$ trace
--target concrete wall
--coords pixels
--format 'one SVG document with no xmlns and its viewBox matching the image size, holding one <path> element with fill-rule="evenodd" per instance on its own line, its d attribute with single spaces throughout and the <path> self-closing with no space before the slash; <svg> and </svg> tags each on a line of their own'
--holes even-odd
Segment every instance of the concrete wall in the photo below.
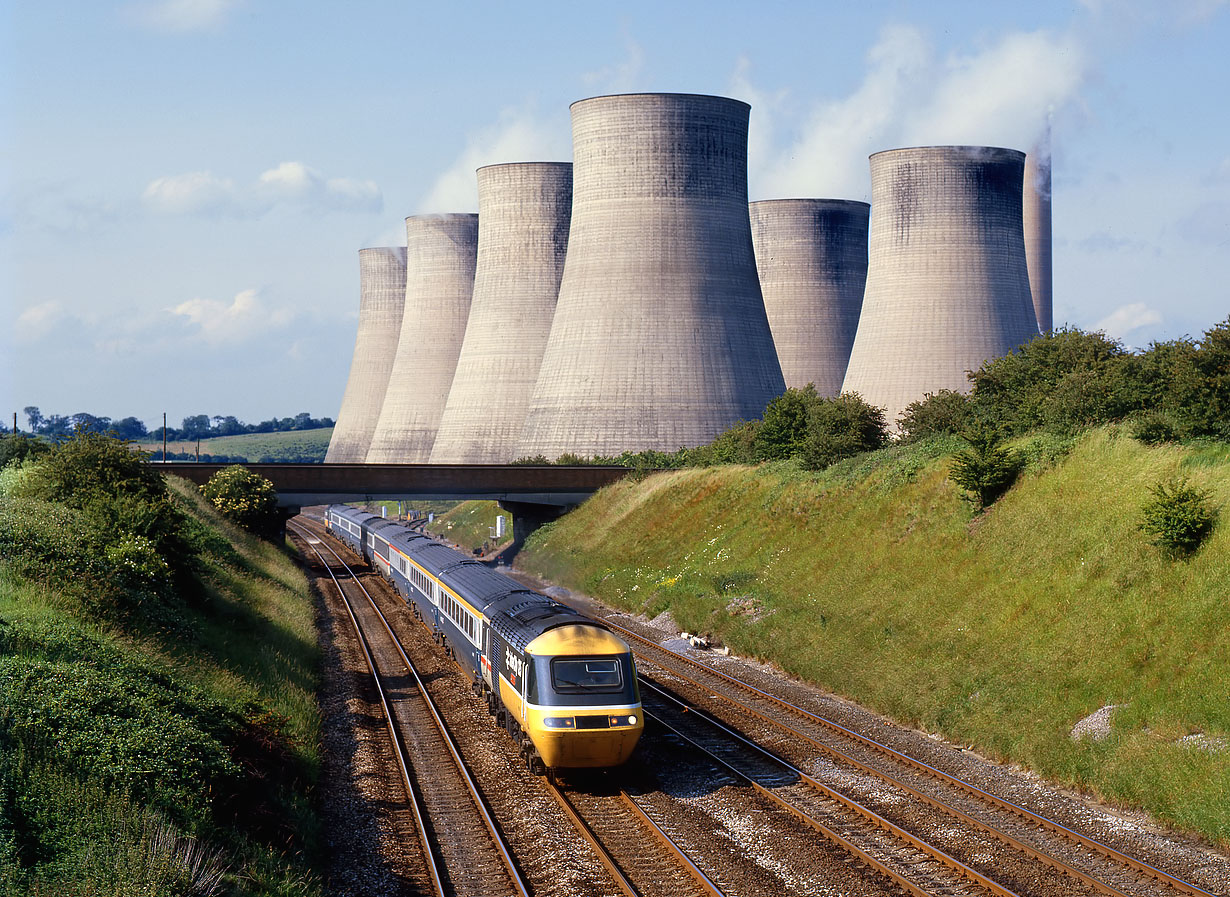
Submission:
<svg viewBox="0 0 1230 897">
<path fill-rule="evenodd" d="M 785 199 L 754 202 L 749 206 L 754 249 L 764 303 L 786 386 L 799 389 L 812 382 L 821 396 L 839 395 L 858 324 L 867 272 L 869 205 L 862 202 L 828 199 Z"/>
<path fill-rule="evenodd" d="M 756 276 L 747 205 L 747 104 L 727 98 L 671 94 L 641 94 L 591 98 L 573 104 L 574 198 L 568 250 L 555 317 L 517 455 L 606 454 L 645 449 L 671 449 L 705 443 L 738 419 L 759 417 L 766 403 L 785 389 Z"/>
<path fill-rule="evenodd" d="M 1053 329 L 1052 219 L 1051 196 L 1051 159 L 1048 141 L 1026 155 L 1023 191 L 1023 220 L 1027 265 L 1033 304 L 1039 331 L 1045 333 Z"/>
<path fill-rule="evenodd" d="M 515 460 L 518 442 L 551 327 L 566 254 L 572 198 L 572 163 L 526 162 L 490 166 L 478 169 L 479 225 L 473 300 L 456 370 L 430 458 L 432 463 L 505 463 Z"/>
<path fill-rule="evenodd" d="M 351 463 L 364 461 L 382 408 L 391 372 L 403 315 L 406 278 L 406 249 L 402 247 L 386 247 L 359 250 L 360 287 L 359 321 L 351 367 L 342 403 L 326 456 L 325 463 Z"/>
<path fill-rule="evenodd" d="M 465 330 L 473 287 L 476 260 L 478 217 L 475 213 L 407 217 L 407 271 L 404 312 L 388 389 L 366 459 L 370 463 L 427 463 L 452 381 Z"/>
<path fill-rule="evenodd" d="M 868 276 L 860 322 L 843 387 L 844 392 L 858 392 L 870 403 L 885 407 L 891 425 L 908 404 L 940 389 L 968 391 L 966 372 L 1019 346 L 1038 332 L 1026 267 L 1021 208 L 1024 154 L 1014 150 L 982 147 L 922 147 L 885 151 L 871 156 L 872 208 Z"/>
</svg>

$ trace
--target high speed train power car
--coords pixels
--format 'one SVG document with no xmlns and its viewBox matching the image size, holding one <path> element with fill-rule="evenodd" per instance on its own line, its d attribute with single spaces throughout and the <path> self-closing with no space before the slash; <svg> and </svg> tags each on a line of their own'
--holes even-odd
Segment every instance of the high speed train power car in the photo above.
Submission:
<svg viewBox="0 0 1230 897">
<path fill-rule="evenodd" d="M 329 530 L 359 553 L 386 578 L 474 680 L 475 690 L 485 695 L 489 709 L 519 745 L 529 768 L 552 775 L 560 769 L 610 767 L 627 761 L 644 727 L 633 657 L 627 645 L 599 623 L 402 524 L 343 505 L 331 505 L 326 515 Z"/>
</svg>

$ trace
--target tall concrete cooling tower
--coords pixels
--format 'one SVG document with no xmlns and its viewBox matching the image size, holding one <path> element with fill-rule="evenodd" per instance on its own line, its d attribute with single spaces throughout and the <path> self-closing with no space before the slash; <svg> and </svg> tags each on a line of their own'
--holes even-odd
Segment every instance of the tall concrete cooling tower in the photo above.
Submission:
<svg viewBox="0 0 1230 897">
<path fill-rule="evenodd" d="M 365 460 L 386 394 L 403 315 L 406 278 L 406 249 L 402 247 L 366 248 L 359 251 L 360 277 L 359 323 L 351 367 L 341 407 L 325 458 L 325 463 L 361 463 Z"/>
<path fill-rule="evenodd" d="M 1026 155 L 1024 171 L 1023 220 L 1026 256 L 1032 299 L 1039 331 L 1045 334 L 1053 329 L 1051 167 L 1049 140 Z"/>
<path fill-rule="evenodd" d="M 967 370 L 977 370 L 985 360 L 1008 353 L 1038 333 L 1026 267 L 1021 208 L 1024 153 L 1008 149 L 961 146 L 906 148 L 871 155 L 872 209 L 868 276 L 860 321 L 842 391 L 860 393 L 868 402 L 885 408 L 891 426 L 908 404 L 940 389 L 968 391 Z"/>
<path fill-rule="evenodd" d="M 465 331 L 473 287 L 476 259 L 478 218 L 477 214 L 451 214 L 407 217 L 407 271 L 404 312 L 388 389 L 366 460 L 370 463 L 427 463 L 449 391 Z"/>
<path fill-rule="evenodd" d="M 821 396 L 839 395 L 859 320 L 867 274 L 869 205 L 863 202 L 828 199 L 788 199 L 753 202 L 749 206 L 755 255 L 764 302 L 786 385 L 798 389 L 812 382 Z"/>
<path fill-rule="evenodd" d="M 432 463 L 507 463 L 516 459 L 516 449 L 551 327 L 567 249 L 572 197 L 572 163 L 513 163 L 483 167 L 478 170 L 479 221 L 477 259 L 472 303 L 454 378 L 430 458 Z"/>
<path fill-rule="evenodd" d="M 755 270 L 747 205 L 747 131 L 750 106 L 728 98 L 675 94 L 640 94 L 592 98 L 573 103 L 574 193 L 568 251 L 554 320 L 517 455 L 616 454 L 625 450 L 672 449 L 703 444 L 737 420 L 759 418 L 766 403 L 785 389 Z"/>
</svg>

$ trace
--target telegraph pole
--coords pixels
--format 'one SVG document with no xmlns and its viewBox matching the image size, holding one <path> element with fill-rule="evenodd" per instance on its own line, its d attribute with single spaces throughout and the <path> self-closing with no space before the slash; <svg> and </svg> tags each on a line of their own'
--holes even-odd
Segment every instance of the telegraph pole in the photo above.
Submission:
<svg viewBox="0 0 1230 897">
<path fill-rule="evenodd" d="M 165 464 L 167 460 L 167 426 L 166 413 L 164 410 L 163 415 L 163 445 L 162 460 Z"/>
</svg>

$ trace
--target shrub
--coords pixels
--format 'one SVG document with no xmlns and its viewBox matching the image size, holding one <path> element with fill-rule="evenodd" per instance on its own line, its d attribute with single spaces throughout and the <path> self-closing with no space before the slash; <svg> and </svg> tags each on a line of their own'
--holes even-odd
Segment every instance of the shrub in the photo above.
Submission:
<svg viewBox="0 0 1230 897">
<path fill-rule="evenodd" d="M 1211 493 L 1194 488 L 1186 479 L 1161 483 L 1149 489 L 1154 498 L 1143 506 L 1139 528 L 1152 537 L 1152 542 L 1170 557 L 1186 557 L 1194 553 L 1212 531 L 1216 521 L 1217 513 L 1210 503 Z"/>
<path fill-rule="evenodd" d="M 276 533 L 280 525 L 276 491 L 270 481 L 241 466 L 232 466 L 217 472 L 201 489 L 204 496 L 224 516 L 238 525 L 256 534 L 268 536 Z"/>
<path fill-rule="evenodd" d="M 1196 434 L 1230 439 L 1230 315 L 1226 320 L 1219 323 L 1205 333 L 1193 358 L 1196 370 L 1194 387 L 1190 410 Z"/>
<path fill-rule="evenodd" d="M 708 464 L 751 464 L 756 462 L 755 439 L 760 426 L 760 421 L 739 421 L 717 436 L 709 447 Z"/>
<path fill-rule="evenodd" d="M 904 442 L 913 442 L 933 436 L 958 435 L 968 428 L 972 415 L 970 399 L 966 394 L 945 389 L 935 393 L 925 393 L 924 398 L 908 404 L 897 422 Z"/>
<path fill-rule="evenodd" d="M 801 389 L 791 388 L 768 403 L 764 412 L 762 422 L 753 435 L 752 446 L 756 460 L 783 460 L 800 456 L 803 452 L 808 438 L 808 422 L 811 411 L 821 400 L 812 383 Z"/>
<path fill-rule="evenodd" d="M 968 447 L 955 455 L 950 466 L 949 479 L 968 493 L 967 499 L 973 502 L 977 511 L 982 511 L 1002 495 L 1011 485 L 1019 472 L 1021 461 L 1016 453 L 1002 445 L 1002 432 L 990 426 L 979 426 L 961 435 Z"/>
<path fill-rule="evenodd" d="M 1086 333 L 1076 329 L 1064 328 L 1036 337 L 1009 355 L 987 361 L 972 375 L 974 408 L 977 417 L 1014 435 L 1044 428 L 1059 433 L 1072 433 L 1084 427 L 1117 420 L 1141 405 L 1131 380 L 1131 357 L 1121 344 L 1100 333 Z"/>
<path fill-rule="evenodd" d="M 50 445 L 43 441 L 24 434 L 7 434 L 0 436 L 0 469 L 13 462 L 23 462 L 29 458 L 36 458 L 50 451 Z"/>
<path fill-rule="evenodd" d="M 847 393 L 834 398 L 821 399 L 809 410 L 807 439 L 801 457 L 803 467 L 812 470 L 820 470 L 842 459 L 883 447 L 887 443 L 888 433 L 883 409 L 870 405 L 856 393 Z"/>
<path fill-rule="evenodd" d="M 1143 412 L 1133 417 L 1130 423 L 1130 430 L 1132 437 L 1147 445 L 1157 445 L 1178 441 L 1181 436 L 1181 428 L 1176 422 L 1172 415 L 1164 411 L 1153 410 Z"/>
</svg>

